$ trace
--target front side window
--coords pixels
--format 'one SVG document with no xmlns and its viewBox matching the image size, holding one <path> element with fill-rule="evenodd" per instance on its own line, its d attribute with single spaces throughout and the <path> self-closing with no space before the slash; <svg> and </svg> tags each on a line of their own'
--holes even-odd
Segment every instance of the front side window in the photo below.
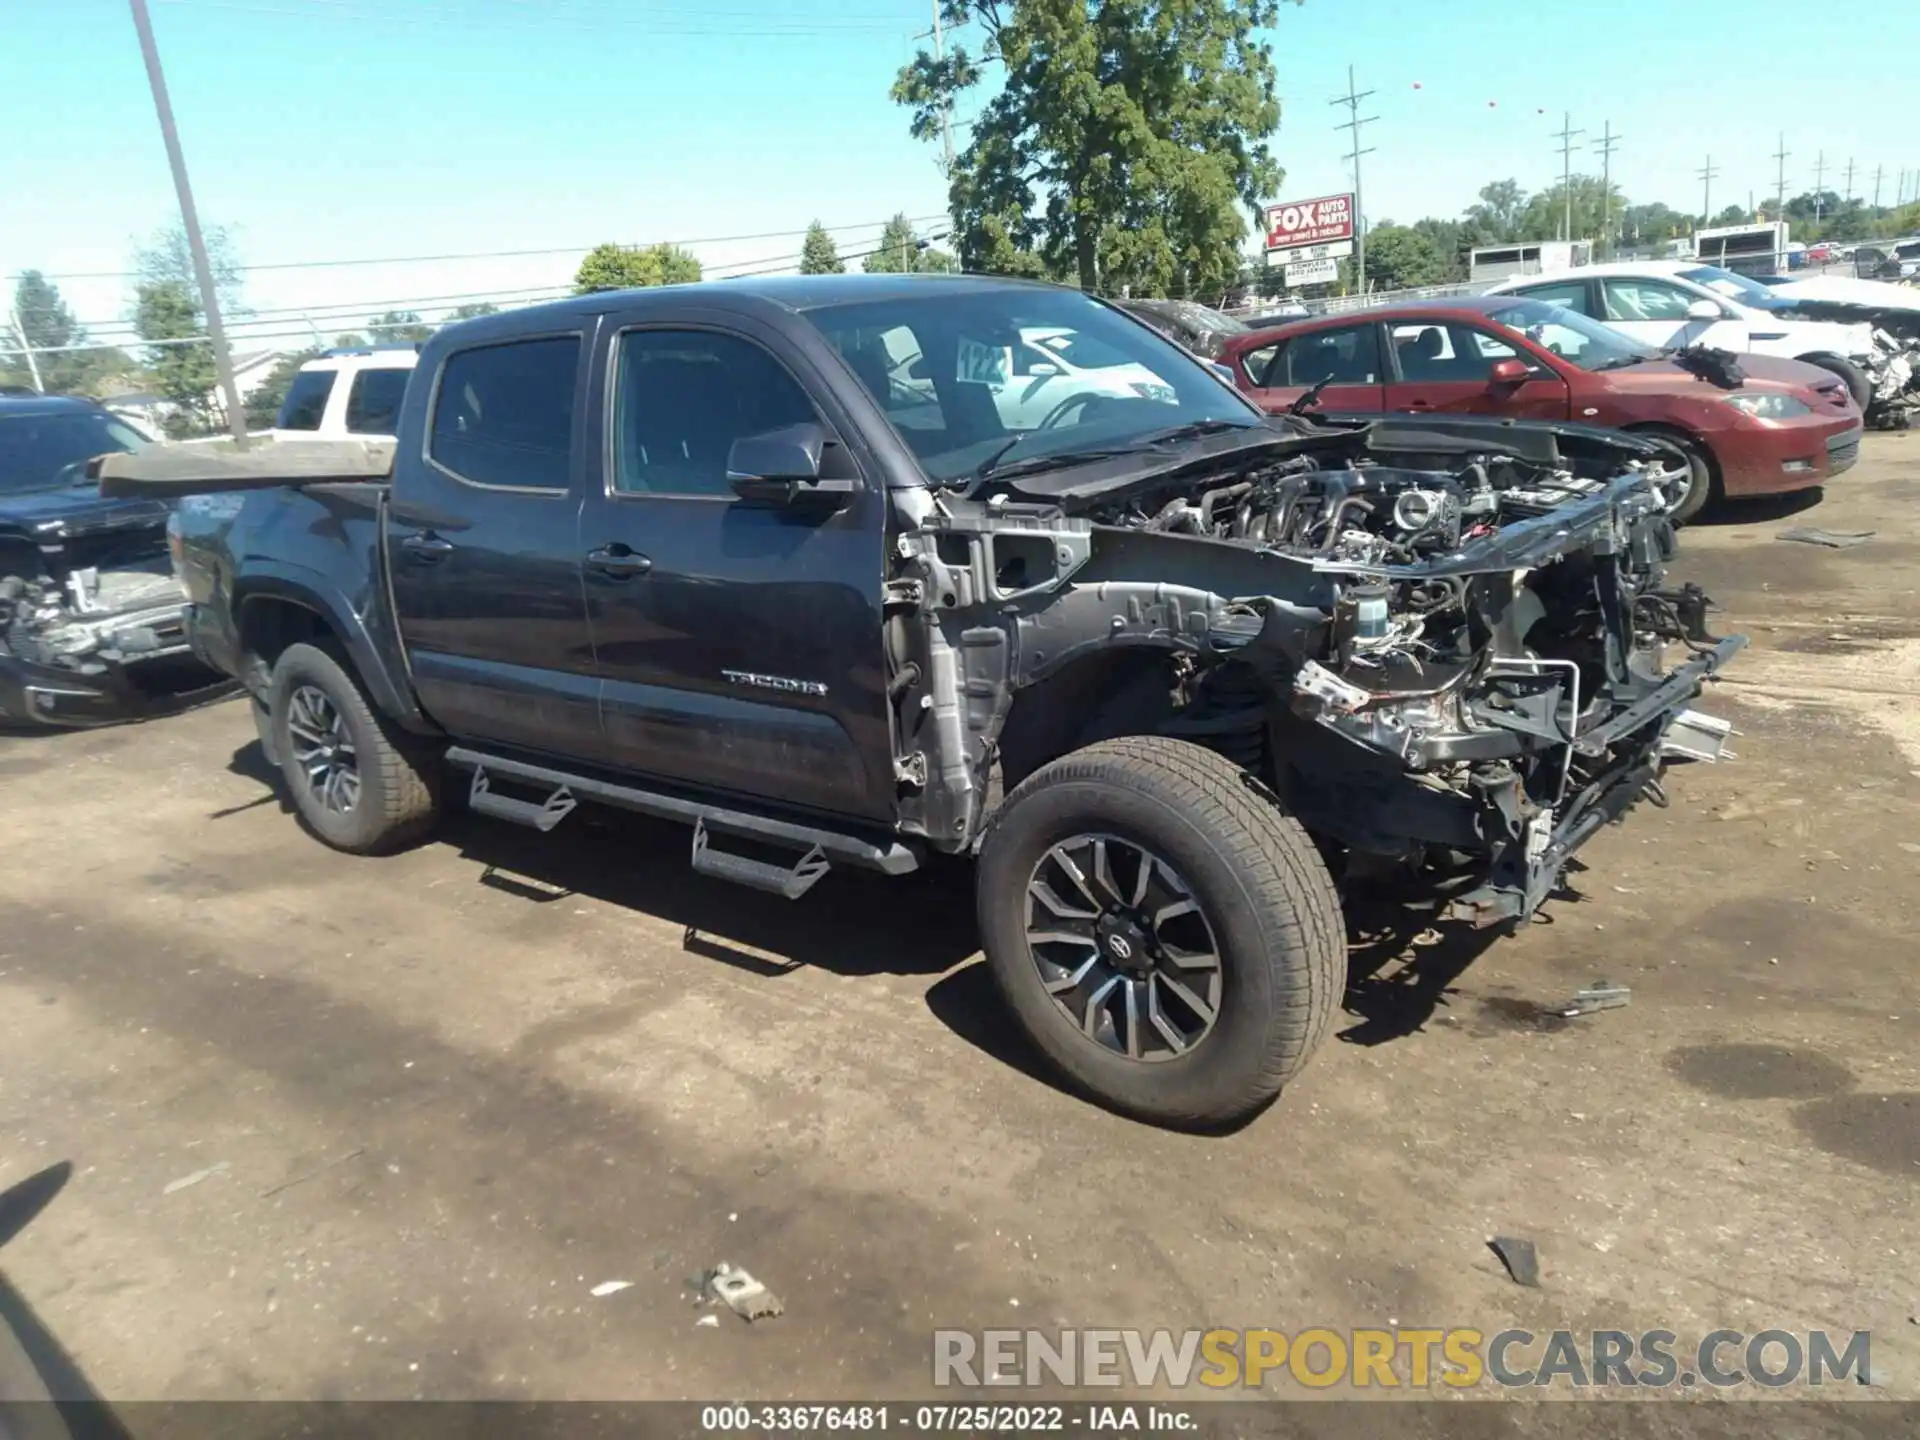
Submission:
<svg viewBox="0 0 1920 1440">
<path fill-rule="evenodd" d="M 732 497 L 727 464 L 733 444 L 739 439 L 818 420 L 818 413 L 797 380 L 765 349 L 742 337 L 717 331 L 642 330 L 625 333 L 619 341 L 613 421 L 614 441 L 613 485 L 617 493 Z M 877 374 L 882 394 L 887 393 L 893 378 L 883 363 Z"/>
<path fill-rule="evenodd" d="M 279 413 L 276 428 L 291 431 L 317 431 L 321 425 L 338 373 L 335 369 L 322 370 L 302 370 L 295 375 Z"/>
<path fill-rule="evenodd" d="M 429 454 L 436 463 L 467 483 L 495 487 L 565 491 L 571 480 L 573 416 L 581 340 L 576 335 L 499 343 L 455 352 L 442 364 L 429 441 Z"/>
<path fill-rule="evenodd" d="M 1594 372 L 1626 367 L 1658 358 L 1658 352 L 1599 322 L 1562 307 L 1549 306 L 1533 300 L 1522 300 L 1491 310 L 1488 318 L 1497 326 L 1514 332 L 1580 368 Z"/>
<path fill-rule="evenodd" d="M 130 427 L 100 410 L 31 412 L 0 416 L 0 494 L 14 494 L 56 488 L 78 481 L 86 461 L 105 454 L 141 450 L 148 442 Z"/>
<path fill-rule="evenodd" d="M 355 374 L 348 396 L 345 421 L 348 432 L 356 434 L 392 435 L 396 430 L 400 405 L 412 370 L 406 369 L 362 369 Z"/>
<path fill-rule="evenodd" d="M 1656 321 L 1685 321 L 1692 297 L 1678 288 L 1661 282 L 1629 278 L 1610 278 L 1603 281 L 1606 320 L 1617 322 Z"/>
</svg>

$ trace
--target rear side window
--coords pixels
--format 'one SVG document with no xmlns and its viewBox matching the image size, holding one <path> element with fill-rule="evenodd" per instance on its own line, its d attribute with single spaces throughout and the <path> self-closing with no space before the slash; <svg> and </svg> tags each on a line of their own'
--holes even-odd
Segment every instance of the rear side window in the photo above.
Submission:
<svg viewBox="0 0 1920 1440">
<path fill-rule="evenodd" d="M 399 408 L 411 371 L 407 369 L 363 369 L 355 374 L 347 401 L 345 423 L 349 433 L 391 435 L 396 430 Z"/>
<path fill-rule="evenodd" d="M 317 431 L 321 426 L 327 404 L 337 377 L 337 370 L 302 370 L 295 375 L 279 414 L 276 428 L 297 431 Z"/>
<path fill-rule="evenodd" d="M 1585 280 L 1565 283 L 1520 287 L 1511 292 L 1547 304 L 1562 306 L 1582 314 L 1590 314 Z"/>
<path fill-rule="evenodd" d="M 581 339 L 577 335 L 502 343 L 457 352 L 443 362 L 428 442 L 431 459 L 458 478 L 482 486 L 565 491 L 571 480 L 573 415 Z"/>
</svg>

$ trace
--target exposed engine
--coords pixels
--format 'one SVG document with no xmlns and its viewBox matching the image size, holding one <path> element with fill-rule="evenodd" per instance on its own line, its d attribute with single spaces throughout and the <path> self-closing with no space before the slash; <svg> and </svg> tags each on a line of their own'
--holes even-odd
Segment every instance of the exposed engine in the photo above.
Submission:
<svg viewBox="0 0 1920 1440">
<path fill-rule="evenodd" d="M 50 578 L 29 579 L 18 575 L 0 576 L 0 652 L 29 662 L 94 675 L 109 666 L 182 654 L 187 650 L 180 613 L 185 592 L 170 572 L 164 554 L 147 567 L 110 570 L 90 568 L 70 572 L 63 584 Z"/>
</svg>

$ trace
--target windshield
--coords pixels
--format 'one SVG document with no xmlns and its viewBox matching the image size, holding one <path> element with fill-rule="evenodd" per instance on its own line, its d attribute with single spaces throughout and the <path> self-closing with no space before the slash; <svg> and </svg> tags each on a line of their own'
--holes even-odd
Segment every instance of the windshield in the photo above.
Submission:
<svg viewBox="0 0 1920 1440">
<path fill-rule="evenodd" d="M 966 481 L 991 462 L 1029 465 L 1139 447 L 1166 431 L 1196 425 L 1258 426 L 1263 414 L 1226 386 L 1206 365 L 1175 344 L 1077 291 L 1019 287 L 977 289 L 826 306 L 807 312 L 807 317 L 843 355 L 932 479 Z M 1046 364 L 1049 353 L 1067 364 Z"/>
<path fill-rule="evenodd" d="M 1748 277 L 1720 267 L 1707 265 L 1697 267 L 1680 272 L 1682 277 L 1746 304 L 1762 308 L 1771 308 L 1779 305 L 1779 299 L 1769 288 Z"/>
<path fill-rule="evenodd" d="M 14 494 L 57 487 L 78 480 L 78 466 L 97 455 L 138 450 L 147 443 L 136 431 L 102 411 L 73 410 L 0 415 L 0 494 Z"/>
<path fill-rule="evenodd" d="M 1511 330 L 1581 369 L 1592 371 L 1617 368 L 1657 358 L 1658 352 L 1627 337 L 1621 332 L 1570 309 L 1533 300 L 1520 300 L 1489 312 L 1490 320 Z"/>
</svg>

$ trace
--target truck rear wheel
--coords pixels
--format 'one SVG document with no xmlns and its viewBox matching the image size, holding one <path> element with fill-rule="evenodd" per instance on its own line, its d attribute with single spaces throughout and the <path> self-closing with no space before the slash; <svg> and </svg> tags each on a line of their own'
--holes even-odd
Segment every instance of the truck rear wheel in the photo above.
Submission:
<svg viewBox="0 0 1920 1440">
<path fill-rule="evenodd" d="M 270 754 L 277 760 L 303 821 L 328 845 L 349 853 L 372 854 L 399 849 L 424 837 L 438 816 L 438 771 L 433 762 L 375 711 L 346 667 L 326 649 L 303 643 L 290 646 L 275 664 L 269 689 Z"/>
<path fill-rule="evenodd" d="M 1346 965 L 1344 924 L 1330 876 L 1308 833 L 1246 772 L 1213 751 L 1172 739 L 1135 736 L 1096 744 L 1052 762 L 1023 781 L 999 810 L 979 857 L 976 902 L 984 949 L 1002 994 L 1031 1039 L 1077 1087 L 1121 1113 L 1176 1128 L 1211 1129 L 1245 1121 L 1269 1103 L 1322 1043 L 1342 996 Z"/>
</svg>

